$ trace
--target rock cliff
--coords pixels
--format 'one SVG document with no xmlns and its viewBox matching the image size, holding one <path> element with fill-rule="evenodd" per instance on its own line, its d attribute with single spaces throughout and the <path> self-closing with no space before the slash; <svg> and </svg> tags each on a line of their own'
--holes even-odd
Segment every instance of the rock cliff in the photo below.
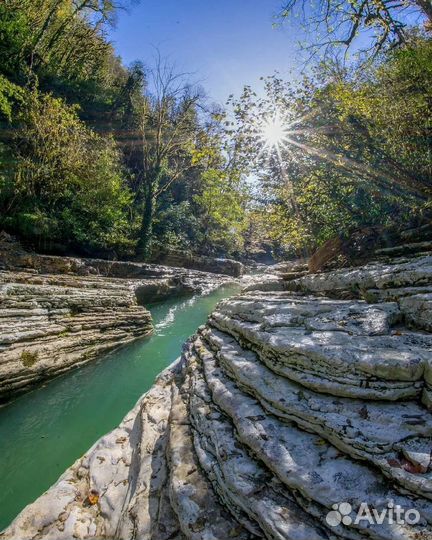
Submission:
<svg viewBox="0 0 432 540">
<path fill-rule="evenodd" d="M 144 395 L 118 428 L 101 439 L 59 479 L 55 485 L 21 513 L 0 538 L 5 539 L 135 538 L 158 540 L 180 539 L 213 540 L 266 538 L 273 540 L 319 540 L 332 539 L 423 540 L 432 538 L 432 475 L 431 466 L 432 434 L 432 334 L 432 256 L 422 255 L 313 275 L 305 274 L 303 268 L 288 268 L 251 286 L 240 295 L 220 303 L 209 319 L 186 344 L 180 359 L 161 374 L 150 391 Z M 364 519 L 366 507 L 372 518 Z"/>
<path fill-rule="evenodd" d="M 230 280 L 229 277 L 175 268 L 124 262 L 45 256 L 27 252 L 9 238 L 4 236 L 0 244 L 0 403 L 5 402 L 42 381 L 85 363 L 104 353 L 138 338 L 149 335 L 153 330 L 150 312 L 144 307 L 155 301 L 179 295 L 206 292 Z"/>
</svg>

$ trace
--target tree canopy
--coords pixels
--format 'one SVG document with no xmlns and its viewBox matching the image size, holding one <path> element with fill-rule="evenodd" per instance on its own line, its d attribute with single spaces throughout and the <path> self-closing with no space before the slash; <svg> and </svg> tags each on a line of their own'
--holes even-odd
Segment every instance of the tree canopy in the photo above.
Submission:
<svg viewBox="0 0 432 540">
<path fill-rule="evenodd" d="M 225 109 L 210 105 L 202 89 L 157 54 L 152 68 L 137 62 L 125 67 L 109 42 L 106 34 L 123 6 L 109 0 L 5 0 L 0 6 L 0 226 L 42 250 L 150 260 L 160 251 L 173 249 L 208 255 L 244 257 L 284 256 L 308 253 L 336 234 L 348 234 L 357 227 L 398 222 L 429 212 L 432 186 L 432 54 L 430 1 L 399 2 L 375 0 L 340 2 L 325 0 L 311 6 L 304 0 L 292 0 L 284 5 L 282 18 L 301 13 L 310 33 L 317 28 L 324 36 L 309 45 L 325 53 L 336 44 L 364 51 L 368 60 L 342 62 L 337 57 L 324 54 L 324 61 L 313 61 L 303 78 L 286 80 L 274 74 L 263 78 L 261 90 L 246 85 L 241 96 L 230 98 Z"/>
<path fill-rule="evenodd" d="M 409 33 L 407 29 L 412 22 L 424 24 L 425 29 L 432 30 L 432 3 L 428 0 L 415 0 L 411 1 L 403 0 L 321 0 L 314 2 L 307 0 L 288 0 L 283 4 L 280 14 L 281 19 L 293 17 L 300 19 L 307 28 L 309 34 L 313 33 L 315 40 L 305 46 L 313 53 L 320 52 L 326 54 L 334 50 L 335 46 L 341 47 L 347 51 L 351 46 L 359 51 L 367 54 L 366 58 L 374 57 L 383 49 L 393 49 L 405 44 L 409 38 Z"/>
<path fill-rule="evenodd" d="M 229 132 L 237 142 L 238 152 L 245 165 L 249 165 L 258 182 L 261 198 L 257 208 L 266 218 L 267 235 L 291 253 L 300 250 L 310 251 L 331 237 L 366 225 L 395 223 L 427 209 L 430 203 L 432 183 L 432 151 L 431 130 L 432 108 L 431 90 L 432 86 L 432 41 L 417 35 L 403 48 L 387 53 L 375 65 L 360 70 L 327 63 L 318 65 L 312 74 L 297 82 L 285 81 L 276 75 L 263 79 L 264 92 L 258 94 L 247 86 L 240 98 L 231 100 L 233 119 Z"/>
<path fill-rule="evenodd" d="M 0 180 L 0 226 L 20 235 L 40 248 L 51 250 L 75 250 L 87 253 L 150 258 L 155 250 L 177 247 L 222 255 L 236 252 L 241 243 L 237 239 L 221 241 L 227 223 L 222 217 L 224 211 L 241 204 L 244 194 L 228 169 L 223 167 L 223 142 L 213 136 L 216 121 L 201 90 L 159 56 L 153 68 L 145 69 L 139 61 L 125 68 L 107 40 L 106 33 L 122 6 L 110 0 L 7 0 L 0 5 L 0 146 L 2 165 Z M 230 197 L 220 197 L 218 215 L 209 209 L 208 198 L 212 174 L 222 194 L 229 191 Z M 210 170 L 206 160 L 205 145 L 210 145 L 219 156 L 219 164 Z M 178 226 L 172 224 L 175 215 Z"/>
</svg>

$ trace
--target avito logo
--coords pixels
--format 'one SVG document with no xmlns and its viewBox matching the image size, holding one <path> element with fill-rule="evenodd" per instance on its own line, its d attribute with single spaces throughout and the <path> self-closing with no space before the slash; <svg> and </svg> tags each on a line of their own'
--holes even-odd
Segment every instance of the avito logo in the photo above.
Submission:
<svg viewBox="0 0 432 540">
<path fill-rule="evenodd" d="M 348 526 L 354 524 L 358 524 L 362 521 L 366 521 L 370 524 L 382 524 L 386 522 L 390 524 L 405 524 L 412 525 L 417 524 L 420 520 L 420 513 L 415 509 L 411 508 L 406 510 L 399 505 L 395 505 L 391 500 L 384 509 L 378 509 L 371 507 L 366 503 L 362 502 L 357 512 L 353 516 L 353 509 L 351 504 L 347 502 L 342 502 L 332 505 L 332 509 L 326 516 L 326 520 L 329 526 L 335 527 L 341 524 Z"/>
</svg>

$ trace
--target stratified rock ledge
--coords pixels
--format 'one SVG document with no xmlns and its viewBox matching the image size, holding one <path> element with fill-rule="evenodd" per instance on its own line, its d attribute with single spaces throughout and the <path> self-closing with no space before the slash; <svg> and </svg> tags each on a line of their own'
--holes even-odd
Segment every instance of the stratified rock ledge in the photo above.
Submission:
<svg viewBox="0 0 432 540">
<path fill-rule="evenodd" d="M 150 313 L 146 308 L 150 303 L 186 294 L 204 294 L 230 281 L 231 277 L 183 269 L 136 263 L 39 255 L 25 251 L 10 237 L 0 234 L 0 403 L 6 402 L 43 381 L 86 363 L 113 349 L 152 333 L 153 327 Z"/>
<path fill-rule="evenodd" d="M 0 538 L 5 539 L 32 539 L 109 538 L 162 540 L 177 539 L 214 540 L 264 538 L 274 540 L 328 540 L 332 539 L 421 540 L 432 539 L 432 413 L 432 334 L 432 291 L 432 257 L 418 256 L 409 260 L 372 263 L 365 267 L 311 275 L 294 271 L 274 274 L 235 297 L 220 303 L 209 319 L 185 345 L 181 357 L 161 375 L 117 429 L 100 440 L 33 504 L 25 508 Z M 371 522 L 354 519 L 363 504 L 380 513 L 392 506 L 418 512 L 418 522 Z M 339 503 L 350 503 L 344 520 L 326 521 L 329 511 L 334 519 Z"/>
</svg>

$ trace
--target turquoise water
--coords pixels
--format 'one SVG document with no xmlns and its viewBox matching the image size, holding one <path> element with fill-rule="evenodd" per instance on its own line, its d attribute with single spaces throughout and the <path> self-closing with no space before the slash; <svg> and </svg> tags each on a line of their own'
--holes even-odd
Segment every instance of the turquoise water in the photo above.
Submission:
<svg viewBox="0 0 432 540">
<path fill-rule="evenodd" d="M 101 436 L 116 426 L 146 390 L 151 386 L 157 374 L 179 356 L 183 342 L 203 323 L 218 301 L 235 293 L 239 289 L 231 285 L 208 295 L 168 301 L 151 308 L 156 330 L 152 337 L 139 341 L 88 365 L 64 375 L 21 397 L 8 406 L 0 409 L 0 531 L 9 524 L 21 509 L 40 495 L 79 457 Z"/>
</svg>

